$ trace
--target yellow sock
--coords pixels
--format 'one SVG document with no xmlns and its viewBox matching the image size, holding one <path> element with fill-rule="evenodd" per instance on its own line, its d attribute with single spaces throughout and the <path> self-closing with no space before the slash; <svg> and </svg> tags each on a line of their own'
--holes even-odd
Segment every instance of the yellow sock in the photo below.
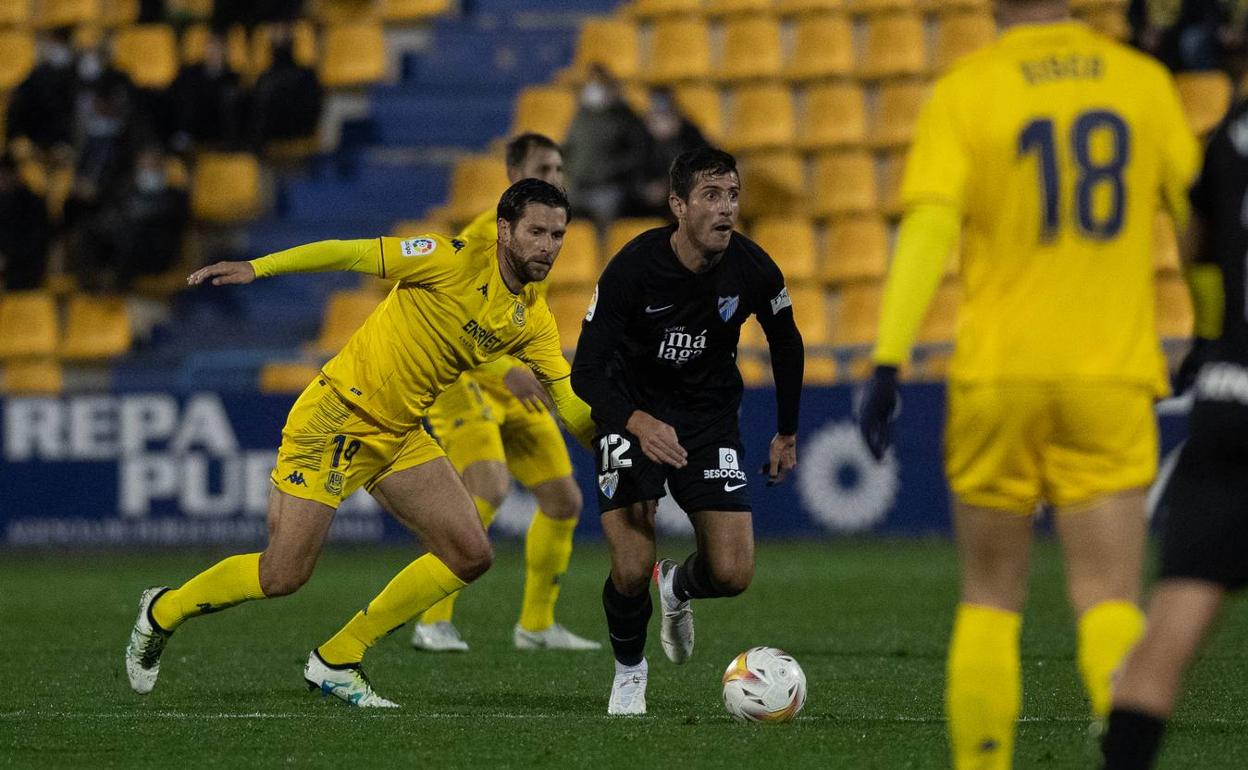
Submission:
<svg viewBox="0 0 1248 770">
<path fill-rule="evenodd" d="M 185 619 L 225 609 L 249 600 L 264 598 L 259 579 L 259 553 L 230 556 L 190 579 L 179 588 L 165 592 L 151 607 L 151 615 L 161 627 L 169 631 L 176 629 Z"/>
<path fill-rule="evenodd" d="M 550 627 L 554 622 L 554 607 L 560 591 L 560 578 L 567 570 L 573 546 L 573 533 L 577 524 L 576 518 L 558 520 L 551 518 L 538 508 L 526 535 L 526 577 L 523 602 L 520 619 L 521 627 L 529 631 L 539 631 Z"/>
<path fill-rule="evenodd" d="M 449 568 L 432 554 L 426 554 L 405 567 L 369 604 L 362 612 L 358 612 L 338 633 L 318 648 L 319 655 L 330 665 L 343 665 L 360 663 L 366 650 L 386 635 L 397 629 L 441 599 L 461 589 L 466 584 L 451 572 Z"/>
<path fill-rule="evenodd" d="M 1110 709 L 1112 694 L 1112 678 L 1124 658 L 1143 633 L 1145 620 L 1143 614 L 1135 604 L 1119 600 L 1100 602 L 1084 612 L 1078 622 L 1078 666 L 1091 702 L 1092 716 L 1097 719 L 1107 716 Z"/>
<path fill-rule="evenodd" d="M 958 606 L 948 657 L 946 704 L 954 770 L 1007 770 L 1011 767 L 1015 727 L 1021 705 L 1021 686 L 1019 642 L 1021 618 L 1018 613 L 982 606 L 963 603 Z"/>
<path fill-rule="evenodd" d="M 439 622 L 448 622 L 452 620 L 454 605 L 459 593 L 454 593 L 441 600 L 424 612 L 419 621 L 425 624 L 431 624 Z M 484 527 L 488 530 L 496 513 L 496 509 L 486 500 L 478 496 L 472 496 L 478 513 Z"/>
</svg>

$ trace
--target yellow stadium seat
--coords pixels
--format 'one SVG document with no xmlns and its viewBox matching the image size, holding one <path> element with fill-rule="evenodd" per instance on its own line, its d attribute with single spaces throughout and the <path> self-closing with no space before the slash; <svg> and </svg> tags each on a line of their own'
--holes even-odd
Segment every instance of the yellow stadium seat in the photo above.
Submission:
<svg viewBox="0 0 1248 770">
<path fill-rule="evenodd" d="M 880 208 L 881 212 L 890 217 L 899 217 L 903 214 L 903 210 L 900 196 L 900 190 L 903 179 L 906 157 L 906 151 L 897 151 L 886 155 L 881 164 Z"/>
<path fill-rule="evenodd" d="M 1112 6 L 1094 8 L 1074 15 L 1093 29 L 1103 35 L 1122 42 L 1127 41 L 1131 36 L 1132 32 L 1130 24 L 1123 9 Z"/>
<path fill-rule="evenodd" d="M 820 13 L 800 16 L 796 21 L 791 58 L 782 69 L 783 76 L 790 80 L 802 80 L 849 76 L 853 73 L 855 55 L 852 24 L 846 15 L 834 13 Z"/>
<path fill-rule="evenodd" d="M 252 32 L 249 44 L 248 71 L 252 77 L 257 77 L 271 66 L 273 49 L 270 25 L 258 25 Z M 305 19 L 294 22 L 292 29 L 292 47 L 295 61 L 302 66 L 315 67 L 317 62 L 316 34 L 313 25 Z"/>
<path fill-rule="evenodd" d="M 448 221 L 441 219 L 425 218 L 417 220 L 403 220 L 398 222 L 392 227 L 390 235 L 394 237 L 410 238 L 431 233 L 446 235 L 455 235 L 455 230 Z"/>
<path fill-rule="evenodd" d="M 259 388 L 262 393 L 273 394 L 296 394 L 301 392 L 316 378 L 320 375 L 320 368 L 313 364 L 302 362 L 271 362 L 263 365 L 259 374 Z"/>
<path fill-rule="evenodd" d="M 379 12 L 382 20 L 388 22 L 414 22 L 423 21 L 450 13 L 454 8 L 453 0 L 380 0 Z"/>
<path fill-rule="evenodd" d="M 0 25 L 7 26 L 27 26 L 30 20 L 30 0 L 3 0 L 0 4 Z"/>
<path fill-rule="evenodd" d="M 7 92 L 19 85 L 31 71 L 36 61 L 36 47 L 33 34 L 27 30 L 9 29 L 0 29 L 0 91 Z"/>
<path fill-rule="evenodd" d="M 1155 217 L 1154 232 L 1154 267 L 1157 272 L 1178 273 L 1180 269 L 1180 255 L 1173 221 L 1167 213 L 1158 212 Z"/>
<path fill-rule="evenodd" d="M 630 14 L 638 17 L 645 18 L 674 15 L 688 15 L 698 13 L 702 10 L 702 0 L 634 0 L 629 9 Z"/>
<path fill-rule="evenodd" d="M 921 80 L 901 80 L 882 84 L 878 92 L 873 123 L 870 137 L 872 146 L 884 149 L 908 146 L 913 137 L 914 127 L 921 109 L 928 95 L 928 86 Z"/>
<path fill-rule="evenodd" d="M 817 286 L 796 286 L 789 289 L 795 321 L 807 345 L 825 345 L 830 341 L 827 305 L 823 290 Z"/>
<path fill-rule="evenodd" d="M 92 25 L 98 21 L 100 14 L 100 0 L 41 0 L 36 5 L 37 9 L 36 24 L 40 27 L 47 28 Z"/>
<path fill-rule="evenodd" d="M 811 281 L 816 277 L 816 235 L 814 225 L 810 220 L 800 217 L 765 217 L 755 221 L 749 232 L 750 237 L 769 253 L 781 268 L 790 286 Z"/>
<path fill-rule="evenodd" d="M 59 335 L 56 301 L 50 292 L 32 290 L 0 293 L 0 359 L 52 355 L 56 350 Z"/>
<path fill-rule="evenodd" d="M 566 351 L 575 349 L 580 334 L 581 324 L 586 314 L 593 291 L 593 287 L 579 287 L 576 288 L 552 289 L 547 296 L 547 302 L 554 316 L 560 337 L 562 349 Z"/>
<path fill-rule="evenodd" d="M 907 380 L 913 382 L 940 382 L 947 379 L 949 365 L 951 358 L 951 352 L 947 350 L 925 350 L 918 354 L 908 373 Z"/>
<path fill-rule="evenodd" d="M 942 72 L 959 58 L 986 45 L 996 37 L 996 24 L 988 10 L 968 10 L 964 9 L 941 14 L 938 21 L 937 36 L 933 54 L 934 69 Z"/>
<path fill-rule="evenodd" d="M 591 222 L 577 219 L 569 224 L 559 256 L 547 280 L 552 287 L 584 286 L 593 284 L 597 281 L 601 268 L 601 264 L 596 226 Z"/>
<path fill-rule="evenodd" d="M 944 280 L 934 296 L 919 330 L 916 340 L 919 344 L 953 343 L 956 330 L 956 318 L 960 291 L 956 280 Z"/>
<path fill-rule="evenodd" d="M 882 283 L 877 281 L 865 281 L 845 284 L 839 288 L 834 304 L 832 338 L 832 344 L 839 346 L 859 346 L 870 345 L 875 343 L 880 301 L 882 296 Z"/>
<path fill-rule="evenodd" d="M 857 74 L 862 78 L 872 80 L 924 74 L 926 70 L 925 33 L 922 18 L 915 12 L 899 12 L 870 17 L 867 24 L 866 39 L 863 53 L 858 63 Z"/>
<path fill-rule="evenodd" d="M 805 94 L 797 141 L 798 146 L 805 150 L 814 150 L 861 145 L 866 137 L 865 98 L 861 87 L 851 82 L 835 82 L 813 86 Z"/>
<path fill-rule="evenodd" d="M 704 0 L 703 11 L 708 16 L 715 17 L 739 14 L 766 13 L 773 10 L 773 0 Z"/>
<path fill-rule="evenodd" d="M 793 104 L 788 87 L 781 85 L 752 85 L 738 88 L 732 94 L 731 127 L 727 136 L 733 151 L 744 151 L 785 148 L 792 145 L 795 137 L 795 121 Z"/>
<path fill-rule="evenodd" d="M 673 92 L 674 99 L 678 108 L 683 115 L 695 124 L 708 140 L 713 142 L 718 141 L 724 136 L 724 123 L 721 99 L 718 89 L 711 85 L 694 83 L 677 86 Z"/>
<path fill-rule="evenodd" d="M 387 62 L 387 51 L 385 38 L 381 24 L 364 21 L 338 24 L 325 28 L 324 51 L 320 64 L 319 74 L 321 82 L 328 88 L 346 88 L 366 86 L 383 80 L 386 76 Z"/>
<path fill-rule="evenodd" d="M 610 260 L 630 241 L 638 235 L 648 230 L 667 225 L 668 221 L 658 218 L 622 218 L 614 221 L 608 228 L 605 240 L 604 253 L 605 260 Z"/>
<path fill-rule="evenodd" d="M 483 211 L 496 208 L 501 194 L 509 185 L 504 166 L 494 155 L 469 155 L 459 159 L 452 174 L 447 207 L 450 218 L 455 222 L 466 223 Z"/>
<path fill-rule="evenodd" d="M 234 25 L 227 30 L 225 36 L 226 59 L 230 68 L 237 73 L 248 76 L 252 75 L 250 58 L 251 54 L 249 41 L 246 29 L 241 25 Z"/>
<path fill-rule="evenodd" d="M 372 0 L 316 0 L 312 5 L 311 16 L 324 25 L 345 24 L 371 20 L 376 17 L 376 3 Z"/>
<path fill-rule="evenodd" d="M 778 20 L 771 15 L 762 14 L 729 18 L 723 25 L 723 54 L 721 63 L 714 73 L 719 79 L 727 81 L 738 81 L 773 78 L 779 75 L 782 67 L 781 29 Z"/>
<path fill-rule="evenodd" d="M 510 134 L 513 136 L 528 132 L 535 132 L 549 137 L 557 141 L 562 141 L 575 114 L 577 107 L 576 98 L 568 89 L 557 86 L 529 86 L 522 90 L 516 102 Z"/>
<path fill-rule="evenodd" d="M 125 28 L 118 33 L 114 42 L 114 62 L 119 69 L 128 74 L 137 86 L 145 88 L 162 89 L 168 86 L 175 78 L 179 69 L 177 43 L 172 27 L 162 24 L 143 24 Z"/>
<path fill-rule="evenodd" d="M 10 361 L 4 365 L 1 380 L 0 391 L 12 395 L 54 395 L 63 391 L 63 369 L 55 360 L 37 359 L 29 360 Z"/>
<path fill-rule="evenodd" d="M 1221 71 L 1179 73 L 1175 79 L 1188 123 L 1195 134 L 1202 136 L 1212 130 L 1224 117 L 1230 105 L 1233 93 L 1233 86 L 1229 77 Z"/>
<path fill-rule="evenodd" d="M 129 349 L 132 341 L 132 330 L 125 298 L 121 297 L 105 297 L 79 294 L 69 297 L 65 329 L 57 355 L 64 360 L 99 360 L 121 355 Z"/>
<path fill-rule="evenodd" d="M 820 278 L 827 283 L 838 284 L 856 281 L 883 279 L 887 269 L 889 250 L 889 230 L 882 217 L 872 214 L 862 214 L 835 219 L 830 225 Z"/>
<path fill-rule="evenodd" d="M 916 0 L 846 0 L 846 9 L 855 16 L 869 16 L 886 14 L 901 11 L 914 11 L 917 6 Z"/>
<path fill-rule="evenodd" d="M 875 161 L 868 152 L 857 150 L 827 152 L 816 157 L 813 178 L 814 212 L 819 215 L 832 217 L 853 213 L 874 212 L 878 204 Z"/>
<path fill-rule="evenodd" d="M 1156 318 L 1158 334 L 1163 338 L 1172 339 L 1186 339 L 1192 335 L 1193 325 L 1193 315 L 1189 290 L 1186 282 L 1181 276 L 1169 275 L 1158 278 L 1156 289 Z"/>
<path fill-rule="evenodd" d="M 778 150 L 749 154 L 739 159 L 739 173 L 741 180 L 740 212 L 743 217 L 750 218 L 771 215 L 788 215 L 804 213 L 807 201 L 805 164 L 801 156 L 793 150 Z"/>
<path fill-rule="evenodd" d="M 846 4 L 844 0 L 775 0 L 775 10 L 777 14 L 784 16 L 794 16 L 818 12 L 843 10 Z"/>
<path fill-rule="evenodd" d="M 262 208 L 260 170 L 257 158 L 249 153 L 201 153 L 194 172 L 191 195 L 192 209 L 197 219 L 216 224 L 234 224 L 250 220 L 259 214 Z"/>
<path fill-rule="evenodd" d="M 311 345 L 311 349 L 318 354 L 327 355 L 336 354 L 362 325 L 380 302 L 377 292 L 355 289 L 335 290 L 327 300 L 318 337 Z"/>
<path fill-rule="evenodd" d="M 651 48 L 649 58 L 643 73 L 644 78 L 653 83 L 672 83 L 706 79 L 712 74 L 710 33 L 706 22 L 700 17 L 662 17 L 654 22 L 651 37 Z"/>
<path fill-rule="evenodd" d="M 631 19 L 618 17 L 589 18 L 581 23 L 573 65 L 574 70 L 580 78 L 595 64 L 603 66 L 617 78 L 623 80 L 630 80 L 637 77 L 640 71 L 640 42 L 636 25 Z"/>
<path fill-rule="evenodd" d="M 103 0 L 100 20 L 105 27 L 124 27 L 135 23 L 139 16 L 140 5 L 139 0 Z"/>
<path fill-rule="evenodd" d="M 201 63 L 205 60 L 208 43 L 212 33 L 208 24 L 194 24 L 184 28 L 179 41 L 179 52 L 181 64 L 196 64 Z"/>
</svg>

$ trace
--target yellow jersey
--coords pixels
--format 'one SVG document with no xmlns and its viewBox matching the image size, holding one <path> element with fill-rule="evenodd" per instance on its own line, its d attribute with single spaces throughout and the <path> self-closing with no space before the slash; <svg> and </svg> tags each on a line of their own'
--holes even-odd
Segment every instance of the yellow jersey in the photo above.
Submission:
<svg viewBox="0 0 1248 770">
<path fill-rule="evenodd" d="M 430 234 L 418 237 L 318 242 L 252 260 L 258 278 L 282 273 L 327 270 L 354 270 L 398 282 L 338 354 L 321 369 L 330 383 L 343 397 L 394 431 L 414 429 L 437 395 L 466 371 L 511 354 L 522 360 L 546 384 L 565 424 L 586 445 L 593 435 L 588 408 L 572 392 L 569 380 L 570 366 L 562 354 L 555 319 L 534 285 L 527 285 L 518 293 L 511 292 L 501 278 L 494 241 L 468 241 Z"/>
<path fill-rule="evenodd" d="M 962 219 L 960 302 L 950 379 L 961 381 L 1092 379 L 1140 382 L 1164 394 L 1167 384 L 1154 318 L 1153 227 L 1159 204 L 1164 204 L 1181 226 L 1187 219 L 1187 190 L 1197 168 L 1199 149 L 1186 124 L 1172 78 L 1157 61 L 1091 31 L 1079 22 L 1012 27 L 991 45 L 963 59 L 937 83 L 918 121 L 902 184 L 902 202 L 908 209 L 927 203 L 953 205 Z"/>
</svg>

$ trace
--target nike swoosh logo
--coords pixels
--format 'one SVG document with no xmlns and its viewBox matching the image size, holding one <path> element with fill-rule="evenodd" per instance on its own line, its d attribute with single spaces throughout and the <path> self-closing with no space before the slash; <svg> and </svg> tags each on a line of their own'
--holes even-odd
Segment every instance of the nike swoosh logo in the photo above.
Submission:
<svg viewBox="0 0 1248 770">
<path fill-rule="evenodd" d="M 674 304 L 669 304 L 669 305 L 658 307 L 647 306 L 644 311 L 649 314 L 653 314 L 665 311 L 674 307 Z"/>
<path fill-rule="evenodd" d="M 746 486 L 746 483 L 742 483 L 735 485 L 729 483 L 725 483 L 724 487 L 724 491 L 729 492 L 735 491 L 742 488 Z"/>
</svg>

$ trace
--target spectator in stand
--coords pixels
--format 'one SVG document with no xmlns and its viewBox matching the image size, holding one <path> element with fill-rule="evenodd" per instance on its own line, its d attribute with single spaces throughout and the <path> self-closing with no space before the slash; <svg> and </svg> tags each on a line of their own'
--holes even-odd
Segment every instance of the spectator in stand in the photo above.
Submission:
<svg viewBox="0 0 1248 770">
<path fill-rule="evenodd" d="M 115 240 L 117 252 L 116 279 L 119 288 L 128 289 L 136 277 L 166 272 L 175 265 L 181 254 L 184 235 L 189 221 L 189 197 L 186 190 L 171 185 L 166 174 L 167 157 L 159 144 L 150 144 L 140 150 L 136 156 L 133 174 L 121 190 L 119 204 L 120 215 L 117 219 L 120 229 Z"/>
<path fill-rule="evenodd" d="M 50 234 L 46 203 L 26 187 L 19 177 L 16 164 L 12 156 L 6 153 L 0 156 L 0 263 L 5 287 L 9 290 L 38 289 L 46 275 Z"/>
<path fill-rule="evenodd" d="M 709 144 L 696 125 L 686 118 L 676 106 L 671 91 L 665 88 L 656 88 L 651 93 L 649 110 L 643 118 L 651 143 L 651 158 L 633 210 L 625 213 L 638 216 L 670 217 L 670 208 L 668 203 L 669 187 L 669 171 L 672 161 L 681 154 Z"/>
<path fill-rule="evenodd" d="M 74 54 L 70 44 L 71 30 L 66 27 L 41 33 L 39 41 L 39 61 L 24 81 L 17 86 L 8 109 L 6 137 L 11 142 L 24 137 L 42 152 L 49 153 L 58 148 L 65 150 L 72 144 L 77 84 L 74 66 Z"/>
<path fill-rule="evenodd" d="M 297 62 L 294 57 L 292 24 L 275 24 L 270 29 L 273 49 L 271 66 L 257 78 L 252 95 L 252 111 L 248 136 L 251 147 L 259 154 L 269 142 L 310 137 L 316 134 L 322 106 L 323 90 L 314 70 Z"/>
<path fill-rule="evenodd" d="M 209 37 L 203 62 L 184 65 L 168 90 L 169 119 L 171 126 L 170 146 L 177 152 L 185 153 L 199 146 L 208 146 L 231 150 L 240 147 L 245 99 L 238 74 L 229 67 L 224 44 L 220 37 L 214 34 Z"/>
<path fill-rule="evenodd" d="M 214 30 L 223 31 L 234 25 L 241 25 L 249 29 L 261 23 L 288 23 L 304 16 L 304 0 L 215 0 L 211 22 Z"/>
<path fill-rule="evenodd" d="M 1132 0 L 1128 13 L 1134 32 L 1136 46 L 1160 59 L 1174 72 L 1228 68 L 1228 56 L 1243 48 L 1248 27 L 1248 0 Z"/>
<path fill-rule="evenodd" d="M 635 201 L 646 178 L 653 145 L 645 125 L 622 98 L 617 81 L 602 65 L 594 65 L 580 94 L 580 104 L 568 131 L 564 144 L 564 165 L 570 187 L 570 196 L 600 227 L 604 227 L 623 212 Z"/>
</svg>

